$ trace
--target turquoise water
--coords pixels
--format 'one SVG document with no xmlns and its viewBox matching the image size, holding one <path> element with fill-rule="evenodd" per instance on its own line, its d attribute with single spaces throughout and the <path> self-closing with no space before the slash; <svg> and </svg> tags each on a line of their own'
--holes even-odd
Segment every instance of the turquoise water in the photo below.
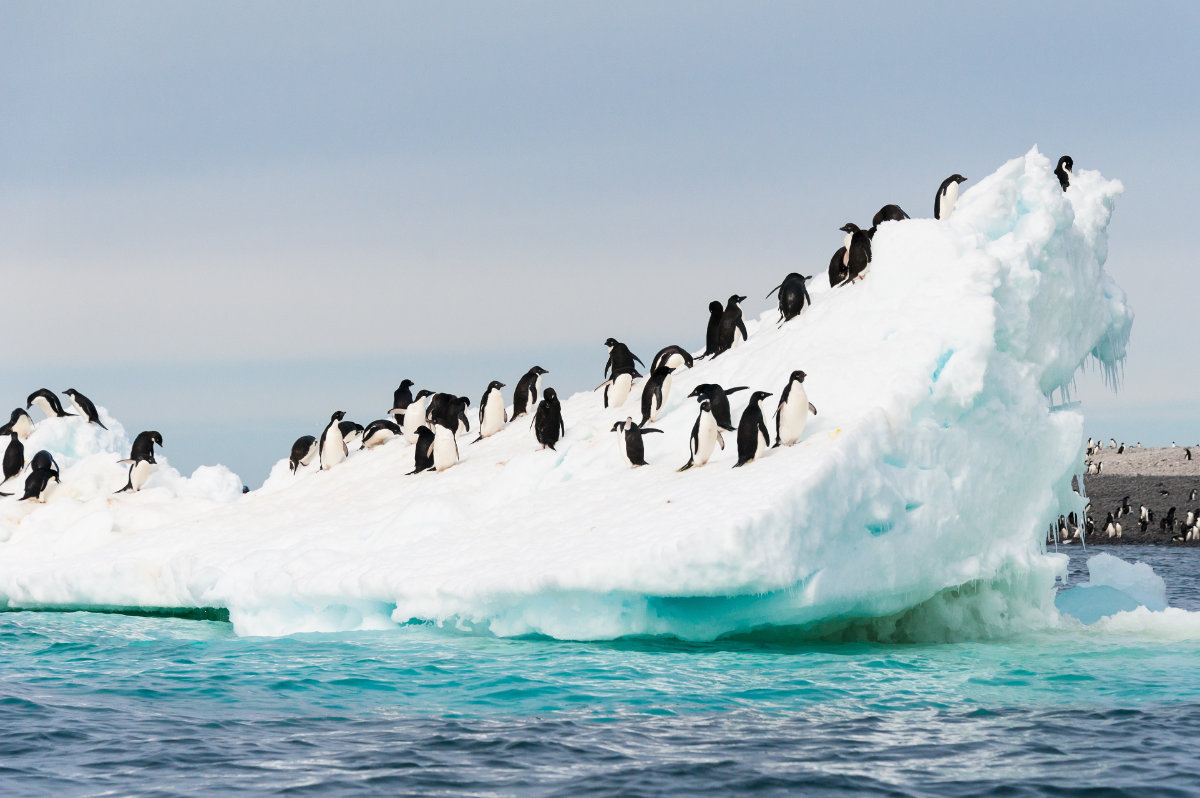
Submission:
<svg viewBox="0 0 1200 798">
<path fill-rule="evenodd" d="M 148 794 L 481 794 L 636 795 L 716 793 L 813 794 L 844 792 L 891 794 L 1191 794 L 1200 790 L 1200 667 L 1200 641 L 1078 632 L 1043 632 L 1001 641 L 930 645 L 739 642 L 697 645 L 666 641 L 591 643 L 495 639 L 412 625 L 390 633 L 299 636 L 285 639 L 237 638 L 226 623 L 91 614 L 11 613 L 0 615 L 0 779 L 3 795 Z M 1110 549 L 1126 559 L 1147 559 L 1166 580 L 1171 605 L 1200 611 L 1200 553 L 1196 549 Z M 1073 552 L 1073 576 L 1084 562 Z"/>
</svg>

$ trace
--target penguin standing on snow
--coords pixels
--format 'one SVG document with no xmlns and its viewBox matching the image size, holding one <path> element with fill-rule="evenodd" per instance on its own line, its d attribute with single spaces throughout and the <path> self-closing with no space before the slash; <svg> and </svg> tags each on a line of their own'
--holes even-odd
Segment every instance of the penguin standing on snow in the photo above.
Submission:
<svg viewBox="0 0 1200 798">
<path fill-rule="evenodd" d="M 900 221 L 907 220 L 911 217 L 899 206 L 894 204 L 889 204 L 884 206 L 873 216 L 871 228 L 867 231 L 868 235 L 872 239 L 878 227 L 883 223 L 889 221 Z"/>
<path fill-rule="evenodd" d="M 19 501 L 24 501 L 32 499 L 44 503 L 51 481 L 61 484 L 57 470 L 45 468 L 32 469 L 26 480 L 24 494 Z"/>
<path fill-rule="evenodd" d="M 736 429 L 732 426 L 730 405 L 727 396 L 735 392 L 745 390 L 748 386 L 739 386 L 729 389 L 723 389 L 719 384 L 698 384 L 689 395 L 689 398 L 696 398 L 701 402 L 706 400 L 710 403 L 711 411 L 719 428 L 730 431 Z"/>
<path fill-rule="evenodd" d="M 319 442 L 319 453 L 321 470 L 327 470 L 342 462 L 348 455 L 348 449 L 340 429 L 340 423 L 346 412 L 338 410 L 332 414 L 329 422 L 322 432 Z"/>
<path fill-rule="evenodd" d="M 676 345 L 670 345 L 660 350 L 652 360 L 651 372 L 664 364 L 677 370 L 683 367 L 692 368 L 694 363 L 692 355 L 680 346 Z"/>
<path fill-rule="evenodd" d="M 353 421 L 344 420 L 338 423 L 338 428 L 344 442 L 348 446 L 356 442 L 361 442 L 364 430 L 363 426 Z"/>
<path fill-rule="evenodd" d="M 16 477 L 23 469 L 25 465 L 24 447 L 17 432 L 12 430 L 9 434 L 10 439 L 3 456 L 0 486 Z"/>
<path fill-rule="evenodd" d="M 710 316 L 706 331 L 706 347 L 704 352 L 701 357 L 715 356 L 717 354 L 720 322 L 724 311 L 722 304 L 718 301 L 714 300 L 709 305 Z"/>
<path fill-rule="evenodd" d="M 830 288 L 835 287 L 846 281 L 848 271 L 846 266 L 847 254 L 848 251 L 846 246 L 842 246 L 835 252 L 830 261 L 828 269 L 828 277 Z"/>
<path fill-rule="evenodd" d="M 958 174 L 953 174 L 941 183 L 935 197 L 934 217 L 940 220 L 949 218 L 955 207 L 959 193 L 959 184 L 968 179 Z"/>
<path fill-rule="evenodd" d="M 402 436 L 402 430 L 395 422 L 385 419 L 371 421 L 363 431 L 361 444 L 363 449 L 371 449 L 381 445 L 395 437 Z"/>
<path fill-rule="evenodd" d="M 146 483 L 156 462 L 154 455 L 154 447 L 155 443 L 162 447 L 162 435 L 156 431 L 143 431 L 136 437 L 132 446 L 130 458 L 118 462 L 130 464 L 129 474 L 126 486 L 116 492 L 120 493 L 128 491 L 138 492 Z"/>
<path fill-rule="evenodd" d="M 844 244 L 845 249 L 844 262 L 846 273 L 846 281 L 852 283 L 864 276 L 872 259 L 871 244 L 871 237 L 854 223 L 848 223 L 839 229 L 846 233 Z"/>
<path fill-rule="evenodd" d="M 63 393 L 69 397 L 74 408 L 79 415 L 87 419 L 88 423 L 96 424 L 102 428 L 107 430 L 107 428 L 99 419 L 97 410 L 93 402 L 87 397 L 72 388 L 68 388 Z"/>
<path fill-rule="evenodd" d="M 1069 188 L 1070 181 L 1073 176 L 1073 159 L 1068 155 L 1064 155 L 1059 159 L 1054 172 L 1060 183 L 1061 187 L 1064 192 Z"/>
<path fill-rule="evenodd" d="M 508 419 L 501 388 L 506 387 L 504 383 L 494 380 L 489 383 L 480 401 L 479 412 L 479 435 L 473 443 L 495 434 L 502 429 Z"/>
<path fill-rule="evenodd" d="M 433 426 L 434 440 L 432 449 L 433 459 L 433 467 L 435 471 L 441 472 L 455 465 L 459 459 L 459 452 L 455 432 L 456 418 L 450 427 L 436 422 Z"/>
<path fill-rule="evenodd" d="M 514 409 L 512 417 L 514 419 L 527 414 L 533 410 L 538 401 L 538 395 L 541 390 L 541 376 L 550 372 L 539 366 L 534 366 L 519 379 L 514 392 Z"/>
<path fill-rule="evenodd" d="M 642 425 L 657 420 L 657 415 L 665 404 L 670 392 L 672 367 L 664 365 L 656 369 L 647 380 L 644 385 L 641 399 Z"/>
<path fill-rule="evenodd" d="M 734 467 L 740 467 L 760 457 L 770 447 L 770 435 L 763 416 L 762 401 L 772 393 L 763 391 L 756 391 L 751 396 L 750 402 L 744 411 L 738 425 L 738 460 Z"/>
<path fill-rule="evenodd" d="M 789 380 L 782 393 L 775 413 L 776 421 L 776 440 L 774 446 L 778 447 L 782 444 L 790 446 L 796 443 L 804 432 L 809 412 L 816 416 L 817 410 L 808 399 L 803 383 L 806 377 L 805 371 L 797 370 L 790 375 Z"/>
<path fill-rule="evenodd" d="M 293 474 L 297 473 L 300 466 L 307 466 L 316 455 L 318 450 L 317 439 L 311 435 L 305 435 L 297 439 L 292 445 L 289 460 L 289 468 Z"/>
<path fill-rule="evenodd" d="M 408 472 L 408 476 L 434 468 L 434 458 L 435 434 L 430 428 L 422 424 L 415 430 L 414 465 L 414 471 Z"/>
<path fill-rule="evenodd" d="M 414 384 L 412 380 L 404 378 L 394 393 L 392 408 L 388 413 L 394 417 L 396 424 L 402 423 L 406 409 L 412 403 L 413 399 L 411 388 Z"/>
<path fill-rule="evenodd" d="M 781 284 L 768 293 L 767 298 L 774 294 L 778 294 L 780 322 L 786 322 L 800 314 L 806 304 L 811 305 L 811 299 L 807 290 L 806 283 L 807 278 L 797 273 L 789 273 Z"/>
<path fill-rule="evenodd" d="M 426 399 L 434 393 L 427 389 L 421 389 L 412 399 L 410 403 L 404 408 L 403 419 L 401 426 L 402 432 L 406 440 L 410 443 L 416 443 L 419 428 L 426 423 Z M 392 415 L 396 415 L 397 408 L 393 408 Z"/>
<path fill-rule="evenodd" d="M 47 389 L 40 389 L 28 395 L 26 408 L 37 406 L 45 414 L 47 418 L 58 417 L 66 417 L 74 414 L 64 411 L 58 398 L 54 393 Z"/>
<path fill-rule="evenodd" d="M 705 465 L 718 444 L 723 451 L 724 443 L 720 428 L 711 410 L 711 404 L 709 400 L 705 399 L 700 402 L 700 411 L 691 431 L 689 442 L 689 461 L 677 470 L 681 472 L 691 468 Z"/>
<path fill-rule="evenodd" d="M 739 342 L 748 339 L 748 334 L 743 319 L 740 303 L 745 301 L 747 297 L 734 294 L 730 296 L 723 311 L 718 330 L 718 341 L 717 350 L 714 357 L 735 347 Z"/>
<path fill-rule="evenodd" d="M 17 408 L 12 411 L 9 422 L 0 427 L 0 436 L 6 435 L 12 432 L 16 432 L 21 440 L 27 440 L 33 429 L 33 423 L 31 418 L 27 412 L 21 408 Z"/>
<path fill-rule="evenodd" d="M 644 367 L 645 365 L 638 357 L 629 350 L 628 346 L 611 337 L 606 340 L 604 344 L 609 350 L 609 356 L 603 373 L 606 378 L 610 376 L 614 377 L 624 373 L 640 376 L 636 370 L 635 362 Z"/>
<path fill-rule="evenodd" d="M 644 456 L 644 445 L 641 436 L 648 433 L 661 433 L 663 430 L 643 427 L 634 423 L 630 416 L 624 421 L 615 423 L 612 428 L 612 432 L 620 432 L 619 445 L 623 458 L 631 468 L 647 465 Z"/>
<path fill-rule="evenodd" d="M 560 403 L 555 392 L 552 388 L 545 388 L 543 395 L 543 400 L 537 407 L 533 424 L 536 438 L 543 448 L 549 448 L 555 451 L 555 445 L 565 433 L 565 426 L 562 418 Z"/>
</svg>

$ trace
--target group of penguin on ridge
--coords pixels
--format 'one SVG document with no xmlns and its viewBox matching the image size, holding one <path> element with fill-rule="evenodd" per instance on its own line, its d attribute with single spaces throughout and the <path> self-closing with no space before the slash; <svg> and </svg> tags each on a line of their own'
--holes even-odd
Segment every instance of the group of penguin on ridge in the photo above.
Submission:
<svg viewBox="0 0 1200 798">
<path fill-rule="evenodd" d="M 84 422 L 108 429 L 99 418 L 95 405 L 87 396 L 72 388 L 61 392 L 69 398 L 75 413 L 66 411 L 55 393 L 43 388 L 29 394 L 25 408 L 18 407 L 12 411 L 9 422 L 0 427 L 0 437 L 9 437 L 0 466 L 0 488 L 19 477 L 28 465 L 23 494 L 18 501 L 35 500 L 43 502 L 52 483 L 60 483 L 60 470 L 50 451 L 40 450 L 27 463 L 24 442 L 34 430 L 35 425 L 27 410 L 36 406 L 49 418 L 80 417 Z M 130 465 L 127 484 L 117 492 L 138 491 L 145 485 L 156 462 L 154 455 L 154 445 L 162 446 L 162 435 L 156 431 L 144 431 L 135 438 L 130 457 L 118 462 Z M 0 497 L 12 497 L 14 493 L 0 491 Z"/>
<path fill-rule="evenodd" d="M 335 411 L 319 436 L 305 435 L 293 442 L 288 467 L 294 474 L 317 459 L 321 470 L 332 468 L 348 457 L 353 442 L 368 450 L 399 436 L 415 446 L 413 474 L 450 469 L 460 458 L 456 435 L 471 431 L 468 418 L 469 398 L 424 389 L 412 394 L 413 380 L 405 379 L 395 391 L 389 417 L 363 426 L 345 419 L 344 411 Z M 507 414 L 501 390 L 506 384 L 493 379 L 484 391 L 478 410 L 479 432 L 472 444 L 497 433 L 510 421 L 532 413 L 533 435 L 542 448 L 553 449 L 565 431 L 560 402 L 553 388 L 541 389 L 542 376 L 550 372 L 536 365 L 521 377 L 514 390 L 512 419 Z M 614 424 L 611 431 L 619 433 L 619 451 L 630 468 L 646 465 L 642 435 L 663 432 L 650 426 L 669 397 L 672 372 L 693 366 L 694 358 L 685 348 L 673 344 L 656 353 L 642 387 L 640 423 L 631 416 Z M 725 388 L 716 384 L 700 384 L 688 395 L 699 401 L 699 412 L 689 438 L 689 459 L 678 471 L 705 465 L 718 445 L 724 449 L 723 431 L 733 431 L 728 395 L 748 387 Z M 899 205 L 889 204 L 876 213 L 867 231 L 850 222 L 840 228 L 846 237 L 828 265 L 831 288 L 864 279 L 872 258 L 871 242 L 880 224 L 911 218 Z M 775 446 L 795 444 L 803 433 L 809 415 L 818 413 L 806 396 L 804 371 L 791 372 L 775 411 Z M 704 357 L 716 358 L 748 337 L 740 305 L 747 297 L 734 294 L 725 303 L 710 301 Z M 609 351 L 602 385 L 604 407 L 620 407 L 626 401 L 644 363 L 624 344 L 611 337 L 604 342 Z M 738 468 L 761 456 L 772 444 L 761 403 L 773 393 L 759 390 L 752 393 L 737 427 Z M 781 324 L 795 318 L 811 301 L 804 276 L 792 272 L 766 296 L 777 296 Z M 934 199 L 934 218 L 944 220 L 953 213 L 964 177 L 955 173 L 941 182 Z M 1072 177 L 1073 159 L 1063 155 L 1054 170 L 1065 192 Z"/>
</svg>

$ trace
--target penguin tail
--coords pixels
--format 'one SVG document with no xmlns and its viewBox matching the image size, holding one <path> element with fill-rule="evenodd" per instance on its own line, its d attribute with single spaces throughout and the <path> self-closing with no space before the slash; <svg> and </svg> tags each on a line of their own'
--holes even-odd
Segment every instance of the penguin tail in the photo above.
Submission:
<svg viewBox="0 0 1200 798">
<path fill-rule="evenodd" d="M 694 460 L 690 459 L 686 464 L 675 470 L 678 472 L 682 472 L 688 470 L 694 466 Z"/>
<path fill-rule="evenodd" d="M 470 445 L 480 442 L 483 438 L 482 434 L 480 434 L 475 440 L 471 441 Z"/>
<path fill-rule="evenodd" d="M 117 494 L 123 493 L 132 490 L 132 485 L 130 481 L 126 486 L 115 492 Z"/>
<path fill-rule="evenodd" d="M 741 467 L 750 462 L 752 461 L 750 460 L 744 460 L 737 462 L 733 467 L 733 468 L 737 468 Z"/>
<path fill-rule="evenodd" d="M 98 420 L 94 422 L 103 429 L 108 430 L 108 428 L 100 421 Z"/>
<path fill-rule="evenodd" d="M 780 446 L 781 444 L 781 439 L 777 438 L 775 442 L 772 446 L 771 448 L 776 448 Z"/>
<path fill-rule="evenodd" d="M 656 428 L 651 428 L 643 427 L 639 430 L 642 434 L 655 433 L 663 433 L 663 431 Z"/>
<path fill-rule="evenodd" d="M 10 497 L 14 495 L 15 494 L 10 493 L 0 492 L 0 497 Z"/>
</svg>

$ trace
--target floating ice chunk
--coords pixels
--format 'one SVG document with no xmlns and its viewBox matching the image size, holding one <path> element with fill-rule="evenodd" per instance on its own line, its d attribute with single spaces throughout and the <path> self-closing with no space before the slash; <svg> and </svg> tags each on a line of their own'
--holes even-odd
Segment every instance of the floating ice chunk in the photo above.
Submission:
<svg viewBox="0 0 1200 798">
<path fill-rule="evenodd" d="M 1108 553 L 1101 553 L 1088 559 L 1089 581 L 1059 593 L 1054 602 L 1059 611 L 1089 625 L 1101 619 L 1123 612 L 1129 612 L 1143 607 L 1152 612 L 1164 611 L 1167 607 L 1164 582 L 1147 563 L 1129 563 Z"/>
</svg>

